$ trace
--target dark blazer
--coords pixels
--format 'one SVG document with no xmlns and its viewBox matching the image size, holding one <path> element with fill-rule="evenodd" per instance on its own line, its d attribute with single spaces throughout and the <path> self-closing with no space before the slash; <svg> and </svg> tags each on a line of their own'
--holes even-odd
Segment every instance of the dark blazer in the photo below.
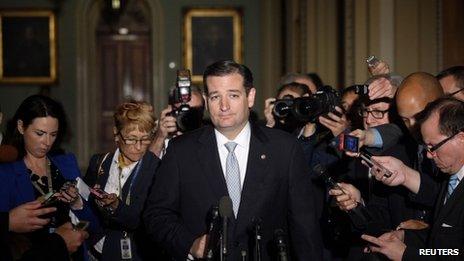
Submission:
<svg viewBox="0 0 464 261">
<path fill-rule="evenodd" d="M 127 232 L 131 240 L 132 256 L 132 260 L 140 260 L 143 258 L 149 259 L 150 248 L 155 247 L 148 242 L 143 230 L 143 225 L 141 221 L 142 211 L 150 188 L 154 179 L 155 173 L 160 161 L 152 152 L 146 152 L 142 159 L 138 174 L 133 181 L 130 204 L 126 206 L 125 201 L 120 201 L 118 207 L 113 214 L 97 206 L 93 200 L 91 206 L 98 216 L 103 229 L 98 233 L 93 235 L 89 243 L 91 248 L 96 243 L 104 236 L 106 236 L 103 248 L 103 260 L 121 260 L 121 250 L 120 241 L 123 237 L 123 231 Z M 103 162 L 104 154 L 98 154 L 93 156 L 90 161 L 84 180 L 91 187 L 98 183 L 104 189 L 108 179 L 110 168 L 114 154 L 110 153 Z M 123 199 L 125 200 L 128 194 L 131 181 L 134 176 L 137 166 L 129 177 L 122 190 Z M 102 162 L 102 171 L 101 176 L 98 173 L 98 169 Z"/>
<path fill-rule="evenodd" d="M 12 209 L 21 204 L 35 200 L 34 188 L 31 182 L 29 173 L 23 160 L 22 160 L 11 163 L 0 164 L 0 185 L 1 189 L 0 206 L 0 211 L 7 212 Z M 55 165 L 66 180 L 74 180 L 81 175 L 75 156 L 72 154 L 63 154 L 65 155 L 49 156 L 50 161 Z M 84 207 L 82 210 L 73 210 L 74 214 L 81 220 L 85 220 L 90 222 L 89 231 L 94 231 L 98 226 L 96 218 L 90 209 L 88 203 L 83 199 Z"/>
<path fill-rule="evenodd" d="M 443 203 L 447 193 L 448 179 L 441 183 L 439 195 L 435 206 L 432 226 L 428 229 L 417 231 L 406 231 L 405 236 L 405 242 L 407 246 L 406 250 L 403 256 L 403 260 L 415 260 L 419 258 L 429 260 L 464 260 L 464 182 L 461 181 L 445 204 Z M 419 248 L 448 249 L 458 249 L 460 254 L 456 256 L 452 255 L 419 256 Z"/>
<path fill-rule="evenodd" d="M 229 227 L 229 260 L 239 260 L 241 250 L 247 250 L 249 256 L 253 253 L 249 246 L 251 239 L 248 235 L 253 218 L 262 218 L 262 260 L 272 260 L 277 258 L 276 253 L 271 252 L 274 230 L 280 228 L 289 233 L 291 245 L 296 260 L 321 260 L 321 239 L 314 209 L 313 188 L 310 179 L 307 165 L 304 160 L 303 152 L 295 137 L 278 130 L 251 125 L 251 137 L 247 169 L 241 196 L 241 201 L 237 219 L 231 221 Z M 213 126 L 205 127 L 183 135 L 172 140 L 164 157 L 148 200 L 144 217 L 149 234 L 158 242 L 177 260 L 185 261 L 194 240 L 206 232 L 206 215 L 211 206 L 217 205 L 220 198 L 228 194 L 226 183 L 220 162 Z"/>
</svg>

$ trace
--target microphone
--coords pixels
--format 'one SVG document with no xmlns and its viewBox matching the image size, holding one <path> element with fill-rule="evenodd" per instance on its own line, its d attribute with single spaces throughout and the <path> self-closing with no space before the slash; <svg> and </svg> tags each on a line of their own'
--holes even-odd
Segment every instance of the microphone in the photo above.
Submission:
<svg viewBox="0 0 464 261">
<path fill-rule="evenodd" d="M 208 233 L 208 235 L 206 243 L 204 255 L 206 258 L 206 260 L 214 260 L 214 253 L 216 249 L 218 242 L 219 242 L 220 224 L 219 207 L 216 205 L 211 207 L 210 212 L 209 210 L 207 220 L 208 228 L 207 235 Z"/>
<path fill-rule="evenodd" d="M 373 236 L 377 237 L 383 234 L 382 230 L 382 226 L 379 222 L 375 222 L 372 217 L 367 208 L 361 204 L 357 204 L 357 205 L 354 209 L 347 211 L 351 221 L 356 229 Z M 327 186 L 331 189 L 335 188 L 343 191 L 328 173 L 326 168 L 320 164 L 316 164 L 313 169 L 317 176 L 323 179 Z"/>
<path fill-rule="evenodd" d="M 275 243 L 277 248 L 279 260 L 282 261 L 287 261 L 288 259 L 287 251 L 287 247 L 285 239 L 285 232 L 281 229 L 277 229 L 274 231 L 274 235 Z"/>
<path fill-rule="evenodd" d="M 261 237 L 262 239 L 261 232 L 261 218 L 257 218 L 253 217 L 252 220 L 253 225 L 254 243 L 254 258 L 253 260 L 257 261 L 261 261 Z"/>
<path fill-rule="evenodd" d="M 222 218 L 222 227 L 221 248 L 221 255 L 222 257 L 228 255 L 227 239 L 228 235 L 228 222 L 229 218 L 233 215 L 233 211 L 231 198 L 227 196 L 224 196 L 220 199 L 219 204 L 219 213 Z"/>
</svg>

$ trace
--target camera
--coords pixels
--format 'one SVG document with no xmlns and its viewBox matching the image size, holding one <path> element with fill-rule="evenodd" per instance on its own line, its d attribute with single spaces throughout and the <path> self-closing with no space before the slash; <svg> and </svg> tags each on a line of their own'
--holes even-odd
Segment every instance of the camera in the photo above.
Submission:
<svg viewBox="0 0 464 261">
<path fill-rule="evenodd" d="M 279 99 L 274 102 L 273 114 L 278 118 L 285 118 L 291 115 L 301 122 L 315 122 L 319 116 L 331 112 L 336 112 L 335 107 L 339 105 L 341 100 L 338 91 L 337 91 L 329 86 L 324 86 L 310 97 L 301 97 L 292 99 L 290 98 Z"/>
<path fill-rule="evenodd" d="M 198 128 L 201 126 L 203 114 L 203 109 L 197 108 L 192 108 L 188 103 L 191 99 L 192 95 L 190 70 L 178 70 L 177 73 L 176 87 L 172 91 L 169 96 L 169 103 L 173 108 L 169 115 L 176 118 L 177 125 L 177 129 L 182 132 L 187 132 Z"/>
</svg>

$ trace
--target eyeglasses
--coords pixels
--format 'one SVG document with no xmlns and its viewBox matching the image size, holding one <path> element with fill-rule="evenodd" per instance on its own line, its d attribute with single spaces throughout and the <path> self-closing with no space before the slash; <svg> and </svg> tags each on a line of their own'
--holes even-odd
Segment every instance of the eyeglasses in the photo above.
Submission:
<svg viewBox="0 0 464 261">
<path fill-rule="evenodd" d="M 451 97 L 455 95 L 464 90 L 464 88 L 462 88 L 458 90 L 448 94 L 449 97 Z"/>
<path fill-rule="evenodd" d="M 375 119 L 382 119 L 384 116 L 388 111 L 388 109 L 386 110 L 369 110 L 365 108 L 360 108 L 358 111 L 358 115 L 364 118 L 368 117 L 369 112 Z"/>
<path fill-rule="evenodd" d="M 127 138 L 123 137 L 121 133 L 118 133 L 118 134 L 126 145 L 136 145 L 139 141 L 141 145 L 147 145 L 151 144 L 153 137 L 151 136 L 148 138 L 139 139 Z"/>
<path fill-rule="evenodd" d="M 427 145 L 425 145 L 425 149 L 431 154 L 433 154 L 442 146 L 447 142 L 453 138 L 462 131 L 464 130 L 464 129 L 461 129 L 461 130 L 450 136 L 444 139 L 435 145 L 431 146 Z"/>
</svg>

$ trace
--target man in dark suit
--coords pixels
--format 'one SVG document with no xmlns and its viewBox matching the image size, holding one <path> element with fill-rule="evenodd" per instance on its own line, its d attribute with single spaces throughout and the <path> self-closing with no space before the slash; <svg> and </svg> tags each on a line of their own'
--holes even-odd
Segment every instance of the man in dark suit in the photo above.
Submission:
<svg viewBox="0 0 464 261">
<path fill-rule="evenodd" d="M 390 259 L 397 260 L 402 259 L 407 260 L 415 260 L 419 258 L 425 258 L 423 249 L 428 248 L 433 250 L 428 257 L 435 260 L 450 260 L 455 259 L 462 260 L 464 253 L 464 235 L 463 231 L 464 223 L 464 185 L 461 181 L 464 176 L 464 153 L 463 149 L 464 143 L 464 103 L 453 98 L 441 98 L 429 104 L 419 116 L 420 129 L 427 152 L 427 157 L 433 160 L 438 168 L 449 177 L 440 184 L 440 191 L 435 205 L 432 226 L 428 229 L 413 231 L 397 231 L 385 234 L 378 238 L 364 236 L 362 238 L 378 246 L 369 247 L 374 251 L 386 254 Z M 385 180 L 391 180 L 391 184 L 402 184 L 410 189 L 415 187 L 420 195 L 431 192 L 424 190 L 423 181 L 415 170 L 409 168 L 394 158 L 374 158 L 394 173 L 391 177 L 376 177 Z M 437 251 L 437 249 L 445 250 L 447 251 Z"/>
<path fill-rule="evenodd" d="M 254 125 L 249 122 L 249 112 L 254 103 L 255 93 L 251 71 L 245 66 L 231 61 L 220 61 L 208 66 L 204 74 L 205 97 L 213 126 L 207 126 L 173 139 L 162 162 L 146 206 L 144 217 L 148 233 L 158 242 L 177 260 L 184 260 L 188 257 L 202 258 L 206 241 L 206 216 L 211 206 L 217 205 L 220 198 L 229 195 L 232 200 L 234 213 L 229 226 L 229 260 L 239 260 L 241 251 L 247 251 L 250 256 L 254 250 L 248 246 L 253 240 L 249 235 L 252 219 L 261 219 L 262 241 L 262 260 L 269 260 L 278 256 L 272 245 L 274 230 L 281 228 L 289 234 L 290 251 L 296 260 L 320 260 L 322 255 L 319 229 L 314 210 L 313 188 L 310 179 L 308 168 L 304 161 L 303 152 L 296 139 L 292 136 L 280 131 Z M 229 149 L 230 143 L 235 143 L 235 149 Z"/>
</svg>

